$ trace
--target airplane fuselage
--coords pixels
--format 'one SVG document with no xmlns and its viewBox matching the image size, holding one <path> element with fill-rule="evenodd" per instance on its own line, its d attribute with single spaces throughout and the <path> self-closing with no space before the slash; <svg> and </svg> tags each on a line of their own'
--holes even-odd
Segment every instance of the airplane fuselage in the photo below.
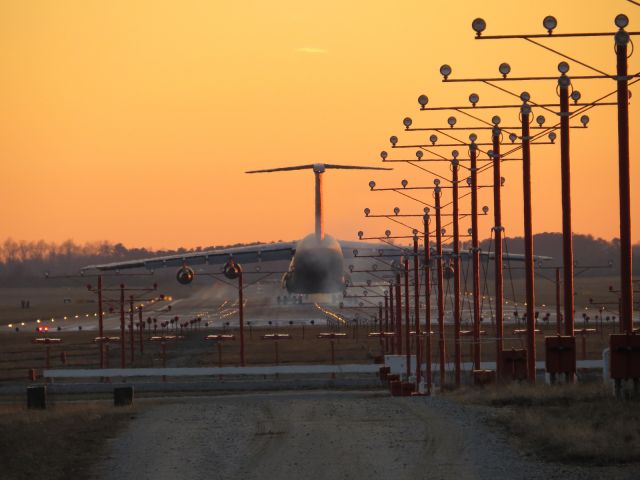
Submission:
<svg viewBox="0 0 640 480">
<path fill-rule="evenodd" d="M 308 294 L 317 293 L 334 293 L 342 291 L 344 287 L 344 259 L 341 246 L 333 237 L 326 235 L 321 239 L 314 234 L 310 234 L 301 240 L 296 247 L 296 252 L 290 264 L 288 272 L 283 276 L 282 285 L 288 292 Z"/>
</svg>

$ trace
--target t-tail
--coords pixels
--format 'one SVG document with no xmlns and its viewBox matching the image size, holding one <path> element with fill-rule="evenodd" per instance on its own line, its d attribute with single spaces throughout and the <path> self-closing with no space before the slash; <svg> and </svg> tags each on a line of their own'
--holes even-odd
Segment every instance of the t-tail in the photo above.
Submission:
<svg viewBox="0 0 640 480">
<path fill-rule="evenodd" d="M 318 241 L 322 241 L 324 237 L 323 208 L 322 181 L 322 174 L 328 169 L 374 170 L 392 170 L 391 168 L 377 167 L 372 167 L 345 165 L 341 165 L 317 163 L 318 164 L 311 164 L 287 167 L 259 170 L 248 171 L 245 173 L 266 173 L 308 169 L 312 169 L 315 175 L 315 235 Z"/>
</svg>

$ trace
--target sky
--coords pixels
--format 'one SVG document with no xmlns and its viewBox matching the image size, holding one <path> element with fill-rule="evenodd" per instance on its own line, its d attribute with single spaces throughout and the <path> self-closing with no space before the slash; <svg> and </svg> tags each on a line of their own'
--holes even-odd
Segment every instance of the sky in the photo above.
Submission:
<svg viewBox="0 0 640 480">
<path fill-rule="evenodd" d="M 313 230 L 313 175 L 307 171 L 245 176 L 245 170 L 321 162 L 382 166 L 379 152 L 388 149 L 390 158 L 414 158 L 414 150 L 390 150 L 389 135 L 398 135 L 402 144 L 426 143 L 428 133 L 403 133 L 402 119 L 409 115 L 417 127 L 444 127 L 450 112 L 419 112 L 417 97 L 426 93 L 432 106 L 466 105 L 470 92 L 480 95 L 480 105 L 518 103 L 515 97 L 478 83 L 443 84 L 438 69 L 444 62 L 453 66 L 452 78 L 496 77 L 499 63 L 509 62 L 513 76 L 557 76 L 558 56 L 522 40 L 476 41 L 470 26 L 473 19 L 481 15 L 489 24 L 485 33 L 544 33 L 541 20 L 552 13 L 558 20 L 557 32 L 614 31 L 613 18 L 620 12 L 630 16 L 629 30 L 640 29 L 640 8 L 622 0 L 593 0 L 517 2 L 491 0 L 429 1 L 257 1 L 229 2 L 202 0 L 25 1 L 0 3 L 0 154 L 3 164 L 0 197 L 0 239 L 91 242 L 105 240 L 154 249 L 298 239 Z M 610 239 L 618 235 L 616 107 L 605 106 L 591 110 L 589 129 L 571 131 L 573 231 Z M 365 219 L 362 211 L 420 213 L 423 205 L 393 192 L 369 192 L 368 183 L 372 178 L 381 187 L 399 187 L 403 178 L 412 186 L 432 185 L 433 176 L 412 166 L 394 163 L 392 172 L 331 171 L 325 174 L 325 230 L 340 239 L 355 240 L 358 229 L 368 236 L 381 236 L 388 227 L 395 235 L 408 234 L 408 229 L 385 219 Z M 532 152 L 534 232 L 561 231 L 560 149 L 558 145 L 535 147 Z M 608 38 L 543 40 L 545 44 L 600 69 L 615 73 L 613 41 Z M 503 222 L 508 236 L 523 234 L 521 162 L 504 163 Z M 639 145 L 640 109 L 631 99 L 632 241 L 637 244 L 640 233 Z M 554 81 L 500 83 L 514 92 L 528 91 L 535 102 L 557 103 Z M 588 101 L 615 90 L 612 80 L 575 80 L 574 85 Z M 516 110 L 477 112 L 486 121 L 499 112 L 505 126 L 518 124 Z M 492 215 L 480 219 L 481 239 L 490 236 Z M 570 76 L 594 73 L 571 61 Z M 451 175 L 445 163 L 425 166 L 442 175 Z M 489 188 L 481 192 L 480 203 L 493 207 Z M 459 125 L 475 126 L 479 123 L 456 114 Z M 630 71 L 639 71 L 638 54 L 630 57 Z M 430 202 L 430 191 L 416 192 L 423 201 Z M 534 110 L 535 116 L 543 112 L 550 125 L 552 113 Z M 461 201 L 461 211 L 468 210 L 468 196 Z M 487 132 L 478 132 L 480 141 L 488 141 Z M 441 147 L 439 153 L 450 155 L 451 148 Z M 455 132 L 463 141 L 468 132 Z M 479 182 L 489 184 L 488 173 Z"/>
</svg>

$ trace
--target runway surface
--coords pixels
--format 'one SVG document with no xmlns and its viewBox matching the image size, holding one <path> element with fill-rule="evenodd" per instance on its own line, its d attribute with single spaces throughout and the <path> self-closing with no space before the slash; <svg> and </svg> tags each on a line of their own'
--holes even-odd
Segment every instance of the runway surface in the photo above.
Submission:
<svg viewBox="0 0 640 480">
<path fill-rule="evenodd" d="M 330 295 L 313 295 L 305 296 L 289 294 L 274 283 L 258 283 L 245 286 L 244 294 L 244 316 L 246 324 L 258 327 L 284 326 L 292 323 L 296 325 L 313 323 L 318 326 L 326 323 L 326 316 L 316 305 L 320 306 L 349 320 L 354 318 L 367 319 L 377 316 L 379 297 L 364 298 L 360 297 L 343 298 L 342 293 Z M 158 325 L 177 316 L 181 323 L 198 317 L 202 319 L 202 324 L 211 327 L 237 327 L 239 321 L 237 288 L 216 283 L 212 285 L 203 286 L 195 285 L 182 293 L 181 298 L 173 298 L 169 301 L 144 302 L 143 319 L 152 318 L 156 319 Z M 96 315 L 81 316 L 76 318 L 70 317 L 55 325 L 63 330 L 77 330 L 94 331 L 99 329 Z M 119 306 L 104 315 L 104 329 L 110 334 L 120 329 Z M 519 325 L 513 315 L 516 309 L 513 305 L 505 304 L 505 325 Z M 483 302 L 482 317 L 490 322 L 494 313 L 491 306 L 492 298 Z M 446 303 L 445 324 L 453 324 L 450 306 Z M 471 314 L 468 308 L 463 311 L 463 322 L 470 322 Z M 432 323 L 437 320 L 437 311 L 434 301 L 432 307 Z M 129 302 L 125 307 L 125 324 L 129 325 Z M 370 289 L 370 295 L 380 294 L 383 290 L 377 291 Z M 445 302 L 453 301 L 448 294 Z M 134 317 L 134 322 L 138 321 L 137 311 Z M 549 323 L 555 323 L 553 315 Z"/>
</svg>

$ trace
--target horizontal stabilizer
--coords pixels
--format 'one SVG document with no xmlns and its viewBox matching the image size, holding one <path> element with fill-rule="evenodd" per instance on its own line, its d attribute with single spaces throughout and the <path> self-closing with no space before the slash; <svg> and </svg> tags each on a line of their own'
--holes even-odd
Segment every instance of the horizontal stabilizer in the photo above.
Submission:
<svg viewBox="0 0 640 480">
<path fill-rule="evenodd" d="M 256 173 L 266 173 L 284 171 L 288 171 L 308 169 L 312 169 L 316 173 L 323 173 L 327 169 L 341 169 L 364 170 L 392 170 L 392 168 L 345 165 L 327 164 L 311 164 L 295 166 L 275 168 L 269 169 L 255 170 L 244 172 L 249 174 Z"/>
</svg>

